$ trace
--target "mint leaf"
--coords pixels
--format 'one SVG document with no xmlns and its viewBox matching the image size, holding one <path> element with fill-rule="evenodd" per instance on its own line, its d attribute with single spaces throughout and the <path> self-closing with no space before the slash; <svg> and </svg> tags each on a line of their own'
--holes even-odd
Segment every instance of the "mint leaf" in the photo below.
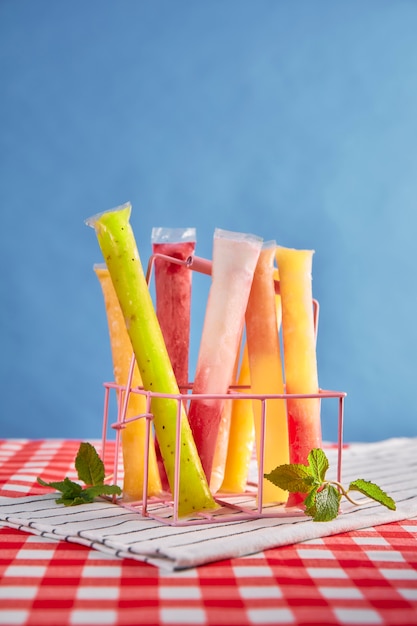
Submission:
<svg viewBox="0 0 417 626">
<path fill-rule="evenodd" d="M 91 500 L 86 500 L 82 495 L 82 491 L 80 496 L 73 497 L 69 497 L 61 496 L 63 497 L 57 499 L 56 502 L 58 504 L 63 504 L 66 506 L 75 506 L 88 503 Z"/>
<path fill-rule="evenodd" d="M 62 493 L 62 496 L 55 501 L 58 503 L 65 503 L 71 501 L 79 497 L 83 490 L 81 485 L 72 481 L 67 477 L 62 481 L 54 482 L 46 482 L 38 477 L 37 482 L 43 486 L 51 487 Z"/>
<path fill-rule="evenodd" d="M 81 443 L 76 457 L 75 464 L 79 479 L 88 485 L 97 485 L 103 483 L 105 475 L 105 470 L 103 462 L 93 446 L 89 443 Z"/>
<path fill-rule="evenodd" d="M 305 499 L 304 502 L 306 515 L 308 515 L 314 518 L 316 514 L 316 498 L 318 490 L 319 487 L 314 487 L 309 493 Z"/>
<path fill-rule="evenodd" d="M 38 476 L 37 481 L 40 485 L 53 488 L 61 492 L 62 495 L 55 502 L 67 506 L 74 506 L 93 502 L 94 498 L 101 495 L 120 495 L 123 491 L 116 485 L 112 485 L 104 484 L 105 470 L 104 465 L 94 447 L 88 443 L 81 443 L 76 457 L 75 464 L 79 478 L 88 486 L 84 488 L 79 484 L 72 481 L 67 477 L 62 481 L 46 482 Z"/>
<path fill-rule="evenodd" d="M 75 485 L 80 489 L 73 492 L 67 491 L 63 492 L 63 496 L 55 501 L 59 504 L 63 504 L 66 506 L 74 506 L 93 502 L 95 497 L 103 495 L 114 495 L 112 494 L 121 495 L 121 489 L 116 485 L 111 485 L 101 484 L 83 488 L 79 485 Z"/>
<path fill-rule="evenodd" d="M 65 493 L 71 493 L 78 494 L 82 489 L 81 485 L 72 481 L 67 477 L 62 481 L 46 482 L 39 477 L 37 479 L 38 483 L 43 486 L 50 487 L 58 491 Z"/>
<path fill-rule="evenodd" d="M 280 488 L 294 493 L 309 493 L 315 484 L 315 478 L 308 466 L 301 464 L 284 464 L 277 467 L 269 473 L 264 475 L 264 477 Z"/>
<path fill-rule="evenodd" d="M 326 455 L 323 450 L 319 448 L 314 448 L 316 449 L 311 450 L 308 457 L 309 466 L 316 480 L 321 484 L 324 482 L 326 473 L 329 467 L 329 462 Z"/>
<path fill-rule="evenodd" d="M 313 520 L 317 522 L 326 522 L 336 518 L 338 514 L 341 497 L 341 495 L 337 489 L 330 484 L 326 484 L 323 489 L 317 492 L 314 505 L 313 516 Z"/>
<path fill-rule="evenodd" d="M 91 496 L 91 501 L 96 497 L 102 495 L 119 495 L 122 493 L 120 488 L 116 485 L 100 484 L 102 485 L 97 485 L 85 488 L 84 493 L 90 498 Z"/>
<path fill-rule="evenodd" d="M 370 498 L 385 506 L 391 510 L 396 510 L 396 505 L 393 499 L 384 491 L 377 485 L 369 481 L 366 481 L 362 479 L 358 479 L 351 482 L 349 486 L 349 491 L 357 491 Z"/>
</svg>

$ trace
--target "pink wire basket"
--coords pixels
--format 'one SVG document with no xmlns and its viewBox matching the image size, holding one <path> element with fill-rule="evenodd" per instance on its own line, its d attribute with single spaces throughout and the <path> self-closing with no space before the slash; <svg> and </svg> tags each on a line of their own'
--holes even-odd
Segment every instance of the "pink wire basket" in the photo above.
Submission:
<svg viewBox="0 0 417 626">
<path fill-rule="evenodd" d="M 135 501 L 126 501 L 122 498 L 113 497 L 112 501 L 144 518 L 149 518 L 168 525 L 181 526 L 227 522 L 267 517 L 291 517 L 305 515 L 301 509 L 289 508 L 282 504 L 264 504 L 263 497 L 264 458 L 267 403 L 271 400 L 306 399 L 337 400 L 337 408 L 335 412 L 337 420 L 337 455 L 336 478 L 339 483 L 342 478 L 343 427 L 345 392 L 319 389 L 317 394 L 250 394 L 247 387 L 231 386 L 226 394 L 193 394 L 191 384 L 177 394 L 170 394 L 147 391 L 140 387 L 132 387 L 132 382 L 135 360 L 132 356 L 128 378 L 125 385 L 119 385 L 114 382 L 104 382 L 104 405 L 102 435 L 102 458 L 104 458 L 110 428 L 116 433 L 112 481 L 117 485 L 120 478 L 120 462 L 122 449 L 121 432 L 129 423 L 141 419 L 145 420 L 145 441 L 143 453 L 144 472 L 143 477 L 144 486 L 142 499 Z M 178 451 L 181 445 L 181 414 L 184 407 L 192 400 L 236 400 L 261 404 L 261 415 L 259 457 L 253 459 L 249 472 L 246 490 L 241 493 L 224 493 L 220 491 L 212 495 L 218 507 L 212 511 L 197 512 L 185 518 L 178 516 L 179 485 L 181 477 Z M 154 437 L 152 423 L 154 417 L 151 410 L 152 398 L 169 398 L 177 403 L 174 485 L 172 490 L 157 497 L 148 494 L 149 459 L 149 447 Z M 191 270 L 211 275 L 211 261 L 194 256 L 190 257 L 185 261 L 160 254 L 154 254 L 150 257 L 147 273 L 147 281 L 149 285 L 155 258 L 161 258 L 171 263 L 186 265 Z M 146 398 L 146 412 L 128 419 L 126 415 L 130 394 L 140 394 Z M 112 392 L 116 396 L 117 416 L 116 421 L 110 423 L 110 401 Z M 313 308 L 315 329 L 317 334 L 319 308 L 318 300 L 313 300 Z M 279 294 L 279 284 L 276 280 L 275 289 Z"/>
</svg>

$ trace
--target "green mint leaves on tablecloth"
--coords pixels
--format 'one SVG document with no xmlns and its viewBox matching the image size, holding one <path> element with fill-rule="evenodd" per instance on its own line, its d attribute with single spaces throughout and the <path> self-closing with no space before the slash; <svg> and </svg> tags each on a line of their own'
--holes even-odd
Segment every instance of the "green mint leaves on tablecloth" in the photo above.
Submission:
<svg viewBox="0 0 417 626">
<path fill-rule="evenodd" d="M 362 479 L 358 479 L 351 482 L 347 490 L 337 481 L 326 480 L 325 476 L 329 467 L 328 459 L 321 448 L 312 449 L 308 456 L 308 465 L 300 464 L 285 464 L 277 467 L 269 473 L 263 476 L 277 486 L 292 493 L 303 493 L 307 494 L 304 502 L 305 514 L 312 517 L 313 521 L 322 522 L 329 521 L 337 517 L 342 496 L 346 497 L 350 502 L 356 505 L 363 504 L 354 500 L 348 493 L 352 491 L 357 491 L 392 510 L 396 509 L 395 501 L 378 486 L 371 482 Z"/>
<path fill-rule="evenodd" d="M 102 461 L 94 447 L 89 443 L 82 442 L 79 447 L 75 462 L 75 467 L 77 471 L 79 480 L 83 481 L 86 486 L 84 487 L 66 477 L 63 481 L 46 482 L 38 476 L 37 481 L 40 485 L 53 488 L 61 492 L 62 496 L 55 501 L 59 504 L 63 504 L 66 506 L 73 506 L 93 502 L 95 497 L 103 495 L 121 495 L 121 489 L 116 485 L 112 485 L 104 484 L 105 476 L 105 469 Z"/>
</svg>

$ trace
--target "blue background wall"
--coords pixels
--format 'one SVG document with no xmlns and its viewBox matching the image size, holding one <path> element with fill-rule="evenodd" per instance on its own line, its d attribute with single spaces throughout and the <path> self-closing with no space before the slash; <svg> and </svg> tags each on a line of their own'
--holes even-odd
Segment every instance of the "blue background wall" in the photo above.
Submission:
<svg viewBox="0 0 417 626">
<path fill-rule="evenodd" d="M 198 235 L 198 255 L 210 257 L 214 227 L 251 232 L 286 246 L 314 248 L 314 292 L 321 305 L 318 351 L 320 384 L 324 388 L 348 391 L 345 435 L 348 440 L 369 440 L 417 434 L 416 304 L 417 96 L 417 4 L 414 0 L 284 1 L 276 0 L 146 1 L 92 1 L 0 0 L 0 110 L 1 306 L 0 437 L 100 437 L 104 381 L 113 377 L 102 294 L 91 266 L 101 258 L 94 232 L 83 223 L 88 216 L 130 200 L 133 205 L 132 223 L 144 265 L 149 257 L 152 226 L 196 226 Z M 192 360 L 194 364 L 205 301 L 206 278 L 195 277 Z M 335 437 L 334 418 L 324 418 L 325 437 Z"/>
</svg>

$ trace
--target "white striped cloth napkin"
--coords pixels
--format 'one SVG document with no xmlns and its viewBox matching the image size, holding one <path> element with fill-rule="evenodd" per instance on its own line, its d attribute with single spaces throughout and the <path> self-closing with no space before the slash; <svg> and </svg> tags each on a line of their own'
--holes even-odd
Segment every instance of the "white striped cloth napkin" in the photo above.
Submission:
<svg viewBox="0 0 417 626">
<path fill-rule="evenodd" d="M 343 484 L 348 485 L 351 480 L 362 478 L 376 483 L 396 500 L 397 510 L 391 511 L 373 501 L 358 507 L 345 501 L 338 518 L 330 522 L 314 522 L 305 516 L 273 517 L 186 526 L 172 526 L 147 518 L 122 507 L 101 501 L 75 507 L 67 507 L 55 504 L 56 494 L 18 498 L 0 498 L 0 523 L 54 539 L 76 542 L 115 556 L 132 558 L 171 570 L 195 567 L 209 562 L 256 553 L 265 549 L 411 518 L 417 517 L 417 438 L 395 438 L 379 442 L 351 444 L 343 453 Z M 326 452 L 331 466 L 336 467 L 337 451 L 329 448 Z"/>
</svg>

